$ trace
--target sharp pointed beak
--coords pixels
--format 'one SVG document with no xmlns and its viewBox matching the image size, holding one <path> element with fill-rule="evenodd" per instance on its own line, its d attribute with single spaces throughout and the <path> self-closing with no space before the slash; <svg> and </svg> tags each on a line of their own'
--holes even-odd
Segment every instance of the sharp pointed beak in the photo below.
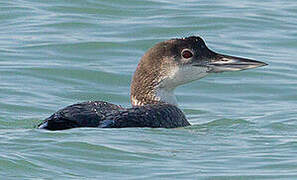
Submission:
<svg viewBox="0 0 297 180">
<path fill-rule="evenodd" d="M 206 66 L 209 68 L 209 72 L 219 72 L 234 71 L 238 71 L 255 68 L 268 65 L 266 63 L 250 59 L 225 55 L 219 54 L 216 53 L 212 59 L 211 57 L 209 61 L 207 61 Z"/>
</svg>

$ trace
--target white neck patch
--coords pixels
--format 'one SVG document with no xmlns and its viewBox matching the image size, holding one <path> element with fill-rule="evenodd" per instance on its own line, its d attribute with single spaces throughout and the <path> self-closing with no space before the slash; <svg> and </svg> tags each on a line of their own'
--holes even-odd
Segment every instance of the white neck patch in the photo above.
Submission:
<svg viewBox="0 0 297 180">
<path fill-rule="evenodd" d="M 163 73 L 167 75 L 160 80 L 160 82 L 158 86 L 154 88 L 153 93 L 152 91 L 150 95 L 151 100 L 162 102 L 163 102 L 174 105 L 178 105 L 177 100 L 174 94 L 174 91 L 177 86 L 191 82 L 200 79 L 204 77 L 208 74 L 207 72 L 207 68 L 205 67 L 197 67 L 190 65 L 186 65 L 179 67 L 180 66 L 171 67 L 167 72 Z M 146 104 L 148 103 L 142 101 L 138 99 L 134 96 L 131 96 L 131 102 L 133 106 L 142 106 Z"/>
<path fill-rule="evenodd" d="M 169 73 L 167 77 L 164 77 L 159 85 L 156 89 L 155 94 L 156 100 L 164 102 L 175 105 L 177 105 L 177 101 L 175 96 L 174 93 L 175 88 L 181 85 L 200 79 L 204 77 L 208 74 L 207 72 L 207 68 L 205 67 L 201 67 L 197 66 L 197 67 L 190 65 L 185 65 L 181 67 L 177 66 L 175 68 L 171 68 Z"/>
<path fill-rule="evenodd" d="M 156 100 L 168 103 L 169 104 L 176 105 L 176 106 L 178 105 L 176 97 L 174 94 L 174 89 L 168 90 L 164 88 L 159 88 L 161 89 L 157 89 L 155 95 Z"/>
</svg>

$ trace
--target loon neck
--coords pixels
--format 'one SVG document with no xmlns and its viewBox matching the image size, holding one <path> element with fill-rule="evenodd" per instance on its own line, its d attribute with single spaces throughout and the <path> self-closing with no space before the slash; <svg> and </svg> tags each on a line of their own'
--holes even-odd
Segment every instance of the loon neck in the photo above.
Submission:
<svg viewBox="0 0 297 180">
<path fill-rule="evenodd" d="M 149 104 L 153 104 L 164 103 L 171 104 L 176 106 L 178 105 L 177 102 L 176 98 L 174 94 L 174 89 L 169 89 L 169 90 L 162 88 L 156 88 L 150 92 L 146 94 L 141 93 L 141 91 L 139 91 L 139 93 L 131 94 L 131 102 L 133 106 L 143 106 Z"/>
<path fill-rule="evenodd" d="M 156 91 L 155 97 L 161 102 L 167 103 L 170 104 L 178 106 L 176 105 L 178 105 L 176 97 L 174 93 L 174 90 L 176 89 L 169 89 L 161 88 L 157 88 Z"/>
<path fill-rule="evenodd" d="M 168 72 L 171 69 L 169 65 L 165 65 L 160 62 L 162 62 L 158 57 L 163 57 L 159 55 L 160 48 L 162 51 L 163 47 L 161 44 L 153 48 L 152 48 L 145 53 L 138 65 L 134 74 L 131 85 L 131 93 L 130 98 L 133 106 L 141 106 L 149 104 L 168 103 L 168 104 L 177 105 L 176 96 L 175 98 L 174 91 L 175 87 L 164 86 L 163 82 L 168 76 Z"/>
<path fill-rule="evenodd" d="M 166 88 L 163 84 L 162 82 L 163 80 L 162 76 L 159 71 L 157 71 L 147 70 L 147 68 L 143 68 L 141 63 L 140 63 L 137 68 L 135 72 L 132 80 L 131 89 L 131 93 L 130 97 L 132 105 L 133 106 L 143 106 L 149 104 L 153 104 L 166 103 L 174 105 L 178 105 L 177 104 L 176 98 L 174 94 L 174 89 L 176 88 Z"/>
</svg>

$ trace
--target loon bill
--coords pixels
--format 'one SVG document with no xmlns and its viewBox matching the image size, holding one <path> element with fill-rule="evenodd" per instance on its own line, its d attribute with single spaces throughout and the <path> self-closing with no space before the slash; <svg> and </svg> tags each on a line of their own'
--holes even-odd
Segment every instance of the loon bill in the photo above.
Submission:
<svg viewBox="0 0 297 180">
<path fill-rule="evenodd" d="M 133 76 L 131 87 L 131 98 L 132 108 L 126 108 L 106 102 L 100 101 L 93 101 L 80 103 L 68 106 L 58 111 L 39 124 L 37 128 L 51 130 L 60 130 L 72 128 L 85 127 L 113 128 L 136 127 L 167 128 L 172 128 L 188 126 L 190 125 L 184 114 L 177 106 L 177 102 L 174 93 L 176 87 L 202 78 L 211 73 L 216 73 L 230 71 L 237 71 L 254 68 L 267 65 L 266 63 L 249 59 L 225 55 L 214 52 L 208 48 L 202 38 L 195 36 L 185 38 L 168 40 L 157 44 L 148 50 L 141 59 Z"/>
</svg>

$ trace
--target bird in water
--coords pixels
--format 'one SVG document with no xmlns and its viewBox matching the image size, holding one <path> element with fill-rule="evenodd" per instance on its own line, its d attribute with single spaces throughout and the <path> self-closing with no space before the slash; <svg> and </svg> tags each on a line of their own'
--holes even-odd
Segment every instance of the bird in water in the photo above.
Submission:
<svg viewBox="0 0 297 180">
<path fill-rule="evenodd" d="M 66 107 L 56 112 L 38 125 L 38 128 L 50 130 L 60 130 L 72 128 L 86 127 L 109 128 L 141 127 L 162 128 L 173 128 L 191 126 L 183 113 L 178 107 L 174 91 L 176 87 L 202 78 L 209 74 L 230 71 L 239 71 L 267 65 L 266 63 L 249 59 L 220 54 L 213 51 L 208 48 L 202 38 L 195 36 L 191 36 L 186 38 L 173 39 L 158 43 L 147 51 L 141 59 L 134 74 L 132 81 L 130 98 L 132 104 L 132 108 L 124 108 L 118 105 L 102 101 L 92 101 L 75 104 Z"/>
</svg>

